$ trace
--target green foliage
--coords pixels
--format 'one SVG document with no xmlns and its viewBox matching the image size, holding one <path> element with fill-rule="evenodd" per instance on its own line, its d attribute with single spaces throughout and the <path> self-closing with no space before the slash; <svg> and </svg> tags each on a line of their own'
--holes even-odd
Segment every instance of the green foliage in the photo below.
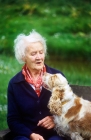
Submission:
<svg viewBox="0 0 91 140">
<path fill-rule="evenodd" d="M 33 29 L 37 29 L 35 30 L 39 32 L 47 39 L 48 53 L 51 55 L 60 55 L 60 58 L 71 59 L 77 58 L 82 60 L 86 59 L 87 60 L 91 60 L 91 2 L 83 0 L 79 1 L 78 0 L 72 1 L 68 1 L 64 0 L 60 1 L 51 0 L 51 1 L 40 0 L 37 2 L 36 0 L 32 1 L 26 0 L 21 1 L 15 0 L 17 1 L 11 0 L 5 0 L 3 3 L 2 0 L 0 2 L 1 3 L 0 8 L 0 16 L 2 20 L 0 22 L 0 53 L 9 55 L 13 55 L 13 42 L 17 35 L 21 33 L 29 34 L 27 33 Z"/>
<path fill-rule="evenodd" d="M 0 111 L 0 130 L 2 130 L 8 128 L 6 120 L 6 111 Z"/>
<path fill-rule="evenodd" d="M 6 56 L 1 55 L 0 58 L 0 130 L 4 129 L 8 127 L 7 124 L 7 117 L 6 119 L 7 111 L 7 91 L 8 83 L 11 77 L 16 73 L 17 73 L 17 72 L 21 66 L 16 62 L 14 58 Z"/>
</svg>

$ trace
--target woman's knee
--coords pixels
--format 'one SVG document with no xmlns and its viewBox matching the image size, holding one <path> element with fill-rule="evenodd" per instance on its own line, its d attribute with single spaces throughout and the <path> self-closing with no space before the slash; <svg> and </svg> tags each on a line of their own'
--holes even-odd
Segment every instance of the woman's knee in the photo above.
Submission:
<svg viewBox="0 0 91 140">
<path fill-rule="evenodd" d="M 53 136 L 48 139 L 49 140 L 65 140 L 65 138 L 60 136 Z"/>
</svg>

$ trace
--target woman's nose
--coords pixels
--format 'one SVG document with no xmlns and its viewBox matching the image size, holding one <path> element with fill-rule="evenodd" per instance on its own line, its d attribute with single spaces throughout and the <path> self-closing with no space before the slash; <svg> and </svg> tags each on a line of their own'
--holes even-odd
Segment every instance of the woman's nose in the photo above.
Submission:
<svg viewBox="0 0 91 140">
<path fill-rule="evenodd" d="M 38 52 L 36 55 L 36 59 L 37 57 L 38 59 L 42 57 L 41 56 Z"/>
</svg>

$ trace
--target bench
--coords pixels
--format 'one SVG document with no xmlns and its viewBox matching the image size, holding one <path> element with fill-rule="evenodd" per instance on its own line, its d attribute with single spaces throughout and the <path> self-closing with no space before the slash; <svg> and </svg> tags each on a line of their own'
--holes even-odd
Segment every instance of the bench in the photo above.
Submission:
<svg viewBox="0 0 91 140">
<path fill-rule="evenodd" d="M 74 93 L 81 97 L 90 101 L 91 101 L 91 87 L 89 86 L 81 86 L 75 85 L 71 85 L 72 89 L 73 89 Z M 0 140 L 12 140 L 13 138 L 12 134 L 9 129 L 5 129 L 7 130 L 1 130 L 0 133 Z"/>
</svg>

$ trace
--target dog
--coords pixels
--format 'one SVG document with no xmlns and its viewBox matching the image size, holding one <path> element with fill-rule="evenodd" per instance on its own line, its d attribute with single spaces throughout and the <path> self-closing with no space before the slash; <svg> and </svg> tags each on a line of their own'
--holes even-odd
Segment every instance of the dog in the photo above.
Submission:
<svg viewBox="0 0 91 140">
<path fill-rule="evenodd" d="M 91 140 L 91 102 L 80 97 L 79 97 L 74 93 L 73 92 L 67 80 L 64 76 L 59 73 L 55 74 L 44 73 L 43 78 L 43 87 L 52 92 L 51 96 L 49 100 L 48 107 L 50 110 L 50 111 L 54 118 L 55 128 L 55 129 L 59 135 L 65 135 L 70 136 L 72 140 L 82 140 L 86 139 L 87 140 Z"/>
</svg>

